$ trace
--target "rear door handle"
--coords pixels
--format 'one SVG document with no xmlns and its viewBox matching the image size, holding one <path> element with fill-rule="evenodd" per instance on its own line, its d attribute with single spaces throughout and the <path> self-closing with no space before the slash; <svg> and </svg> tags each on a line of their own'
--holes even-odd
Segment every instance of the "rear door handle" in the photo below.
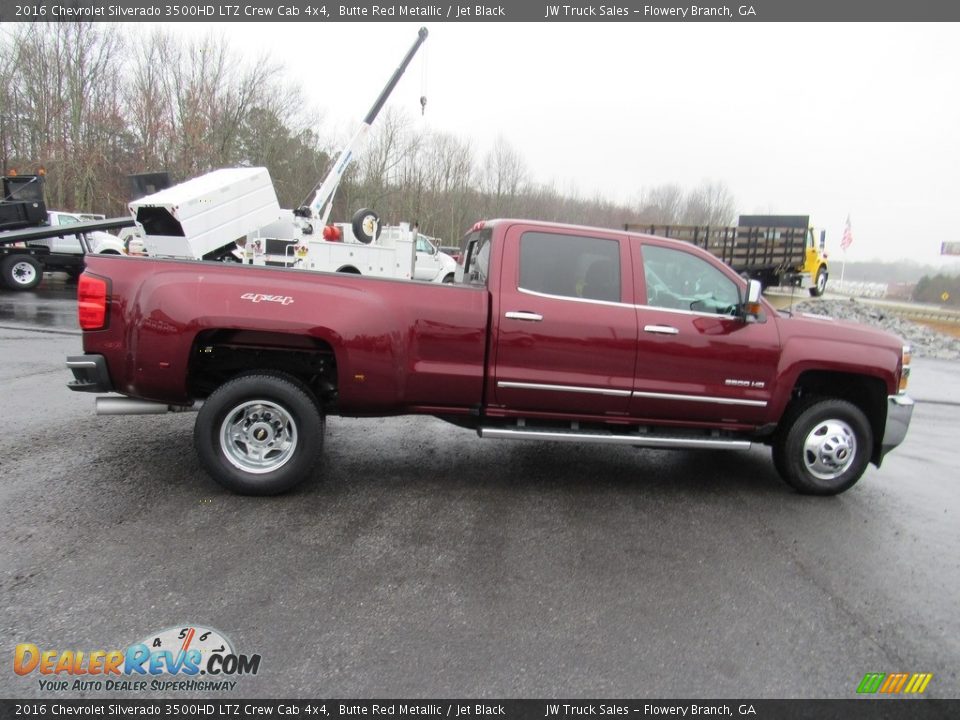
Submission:
<svg viewBox="0 0 960 720">
<path fill-rule="evenodd" d="M 675 327 L 662 325 L 646 325 L 643 330 L 648 333 L 660 334 L 675 335 L 679 334 L 679 330 Z"/>
<path fill-rule="evenodd" d="M 505 313 L 505 318 L 535 322 L 542 321 L 543 317 L 541 314 L 523 311 L 509 311 Z"/>
</svg>

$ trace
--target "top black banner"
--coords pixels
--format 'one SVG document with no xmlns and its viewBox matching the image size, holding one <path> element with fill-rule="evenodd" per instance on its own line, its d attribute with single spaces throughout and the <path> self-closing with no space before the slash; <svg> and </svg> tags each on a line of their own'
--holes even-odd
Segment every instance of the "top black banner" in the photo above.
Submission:
<svg viewBox="0 0 960 720">
<path fill-rule="evenodd" d="M 373 21 L 456 22 L 496 21 L 545 22 L 792 22 L 798 21 L 883 22 L 960 21 L 960 3 L 909 2 L 902 0 L 740 0 L 726 3 L 711 0 L 695 3 L 672 0 L 632 0 L 597 2 L 578 0 L 505 0 L 501 3 L 430 0 L 336 0 L 240 0 L 236 3 L 212 0 L 0 0 L 0 22 L 66 22 L 79 20 L 101 22 L 185 21 L 190 22 L 361 22 Z"/>
</svg>

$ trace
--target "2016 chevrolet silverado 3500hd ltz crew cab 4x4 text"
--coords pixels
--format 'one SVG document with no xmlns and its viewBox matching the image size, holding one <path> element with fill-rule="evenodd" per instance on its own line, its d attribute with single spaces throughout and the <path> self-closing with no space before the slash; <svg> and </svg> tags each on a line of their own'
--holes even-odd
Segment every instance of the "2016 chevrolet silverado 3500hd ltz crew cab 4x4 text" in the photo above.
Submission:
<svg viewBox="0 0 960 720">
<path fill-rule="evenodd" d="M 134 414 L 196 408 L 195 443 L 203 466 L 220 484 L 241 493 L 274 495 L 312 476 L 322 448 L 325 416 L 434 415 L 490 438 L 621 444 L 654 448 L 748 449 L 753 443 L 769 444 L 778 473 L 799 492 L 827 495 L 843 492 L 904 439 L 914 406 L 906 392 L 910 350 L 895 336 L 864 326 L 778 312 L 761 297 L 758 282 L 745 280 L 707 252 L 686 243 L 631 232 L 503 219 L 477 224 L 463 239 L 456 283 L 447 284 L 190 261 L 91 256 L 77 288 L 85 354 L 68 358 L 73 390 L 121 395 L 96 400 L 101 414 Z"/>
</svg>

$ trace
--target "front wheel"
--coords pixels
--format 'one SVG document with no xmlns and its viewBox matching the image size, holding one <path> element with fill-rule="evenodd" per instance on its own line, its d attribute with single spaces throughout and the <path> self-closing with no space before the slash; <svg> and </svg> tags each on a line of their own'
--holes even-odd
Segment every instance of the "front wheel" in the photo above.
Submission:
<svg viewBox="0 0 960 720">
<path fill-rule="evenodd" d="M 812 297 L 819 297 L 823 295 L 826 288 L 828 276 L 827 271 L 825 267 L 820 267 L 817 272 L 814 285 L 813 287 L 809 288 L 809 292 Z"/>
<path fill-rule="evenodd" d="M 290 489 L 308 477 L 318 458 L 323 442 L 324 420 L 308 390 L 292 378 L 257 374 L 242 376 L 224 384 L 211 394 L 199 412 L 195 425 L 194 438 L 201 464 L 218 483 L 236 493 L 250 495 L 275 495 Z"/>
<path fill-rule="evenodd" d="M 868 419 L 858 407 L 844 400 L 813 398 L 795 406 L 787 411 L 773 444 L 773 457 L 776 468 L 785 481 L 802 494 L 833 495 L 843 492 L 853 486 L 863 474 L 869 461 L 873 444 L 873 434 Z"/>
<path fill-rule="evenodd" d="M 43 277 L 42 265 L 30 255 L 15 255 L 6 258 L 0 266 L 0 274 L 5 285 L 11 289 L 18 290 L 30 290 L 38 286 Z"/>
</svg>

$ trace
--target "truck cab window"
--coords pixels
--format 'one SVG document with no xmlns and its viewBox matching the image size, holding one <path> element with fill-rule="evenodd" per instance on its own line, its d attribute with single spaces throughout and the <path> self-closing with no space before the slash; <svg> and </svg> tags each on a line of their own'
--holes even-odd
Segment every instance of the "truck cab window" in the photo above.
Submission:
<svg viewBox="0 0 960 720">
<path fill-rule="evenodd" d="M 432 255 L 436 253 L 436 249 L 423 235 L 418 235 L 416 242 L 416 251 L 426 253 Z"/>
<path fill-rule="evenodd" d="M 621 272 L 619 243 L 615 240 L 539 232 L 526 232 L 520 239 L 520 267 L 519 288 L 555 296 L 614 302 L 621 301 Z"/>
<path fill-rule="evenodd" d="M 653 307 L 726 315 L 735 314 L 740 299 L 737 285 L 719 270 L 703 259 L 687 252 L 653 245 L 644 245 L 643 252 L 644 271 L 646 288 L 646 304 Z"/>
</svg>

